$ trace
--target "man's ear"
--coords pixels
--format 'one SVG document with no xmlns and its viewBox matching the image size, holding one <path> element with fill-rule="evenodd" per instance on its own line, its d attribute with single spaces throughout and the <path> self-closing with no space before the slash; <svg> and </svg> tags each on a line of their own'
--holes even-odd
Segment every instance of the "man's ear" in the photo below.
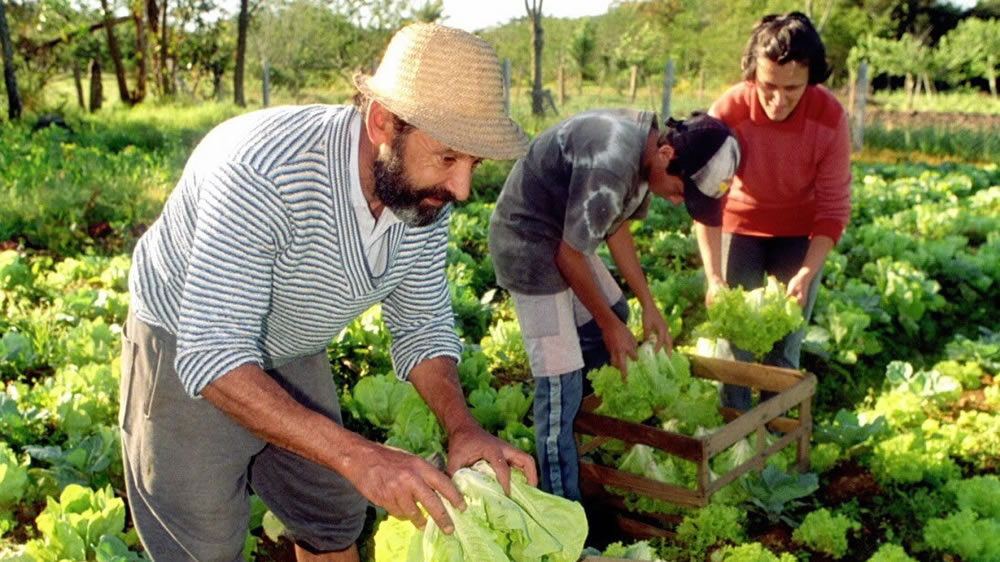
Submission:
<svg viewBox="0 0 1000 562">
<path fill-rule="evenodd" d="M 377 101 L 372 100 L 369 106 L 365 121 L 368 136 L 371 141 L 373 146 L 377 147 L 390 144 L 395 133 L 393 116 L 390 111 Z"/>
<path fill-rule="evenodd" d="M 668 144 L 663 145 L 658 147 L 657 151 L 665 160 L 668 164 L 675 156 L 675 151 L 674 147 Z"/>
</svg>

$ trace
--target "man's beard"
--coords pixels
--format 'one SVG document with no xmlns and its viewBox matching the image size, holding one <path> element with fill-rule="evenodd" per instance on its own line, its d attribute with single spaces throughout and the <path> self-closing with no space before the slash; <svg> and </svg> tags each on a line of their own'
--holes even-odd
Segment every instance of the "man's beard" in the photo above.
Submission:
<svg viewBox="0 0 1000 562">
<path fill-rule="evenodd" d="M 392 141 L 387 159 L 381 155 L 375 159 L 373 167 L 375 196 L 405 224 L 415 227 L 427 226 L 435 220 L 444 208 L 444 205 L 437 206 L 426 203 L 426 199 L 435 198 L 445 203 L 455 200 L 451 192 L 440 186 L 417 188 L 407 177 L 403 161 L 403 146 L 406 135 L 397 134 Z"/>
</svg>

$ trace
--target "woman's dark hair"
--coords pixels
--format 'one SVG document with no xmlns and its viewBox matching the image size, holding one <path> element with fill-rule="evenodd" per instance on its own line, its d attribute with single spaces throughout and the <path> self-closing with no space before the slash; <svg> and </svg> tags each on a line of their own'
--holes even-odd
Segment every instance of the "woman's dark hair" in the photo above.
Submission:
<svg viewBox="0 0 1000 562">
<path fill-rule="evenodd" d="M 807 16 L 800 12 L 792 12 L 786 15 L 773 14 L 766 16 L 756 23 L 746 46 L 741 64 L 744 79 L 753 81 L 756 77 L 756 62 L 758 57 L 765 57 L 779 64 L 795 61 L 806 65 L 809 70 L 808 84 L 812 85 L 824 82 L 832 72 L 826 59 L 825 47 L 818 33 Z"/>
</svg>

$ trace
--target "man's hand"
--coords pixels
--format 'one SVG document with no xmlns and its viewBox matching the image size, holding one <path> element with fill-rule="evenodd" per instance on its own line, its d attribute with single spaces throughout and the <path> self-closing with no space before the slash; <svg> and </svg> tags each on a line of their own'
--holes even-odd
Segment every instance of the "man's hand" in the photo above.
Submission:
<svg viewBox="0 0 1000 562">
<path fill-rule="evenodd" d="M 658 352 L 665 344 L 669 354 L 672 350 L 672 339 L 668 325 L 665 319 L 658 309 L 654 307 L 644 307 L 642 310 L 642 321 L 644 333 L 644 338 L 648 341 L 651 337 L 655 337 L 655 348 Z"/>
<path fill-rule="evenodd" d="M 627 359 L 638 360 L 637 345 L 634 335 L 621 320 L 616 317 L 608 326 L 601 326 L 603 340 L 611 358 L 612 365 L 620 370 L 623 380 L 627 377 Z"/>
<path fill-rule="evenodd" d="M 493 467 L 502 486 L 509 494 L 510 465 L 520 468 L 533 486 L 537 484 L 537 473 L 533 457 L 485 432 L 469 411 L 459 382 L 455 360 L 445 357 L 434 357 L 421 362 L 412 369 L 409 378 L 421 396 L 441 422 L 449 437 L 449 452 L 448 469 L 451 473 L 465 466 L 470 466 L 479 460 L 486 460 Z"/>
<path fill-rule="evenodd" d="M 367 500 L 386 509 L 389 514 L 397 518 L 410 520 L 417 528 L 423 528 L 426 523 L 426 518 L 420 509 L 421 505 L 445 533 L 451 533 L 455 527 L 442 501 L 448 501 L 462 511 L 466 507 L 462 494 L 448 476 L 417 456 L 401 450 L 367 441 L 358 444 L 360 455 L 366 462 L 353 465 L 358 469 L 344 474 Z"/>
<path fill-rule="evenodd" d="M 477 425 L 468 425 L 449 434 L 448 473 L 452 474 L 460 468 L 470 466 L 481 459 L 485 460 L 492 466 L 503 489 L 509 496 L 510 490 L 510 467 L 518 468 L 526 477 L 530 486 L 537 486 L 538 481 L 536 465 L 532 456 L 487 432 Z"/>
</svg>

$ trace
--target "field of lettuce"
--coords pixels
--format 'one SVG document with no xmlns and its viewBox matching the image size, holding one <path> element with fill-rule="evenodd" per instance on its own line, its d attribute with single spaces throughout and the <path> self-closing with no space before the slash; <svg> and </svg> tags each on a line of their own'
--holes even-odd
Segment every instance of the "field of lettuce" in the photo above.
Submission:
<svg viewBox="0 0 1000 562">
<path fill-rule="evenodd" d="M 803 367 L 818 376 L 810 474 L 788 473 L 792 453 L 774 456 L 765 471 L 733 482 L 702 509 L 681 508 L 633 497 L 625 500 L 632 508 L 675 516 L 674 538 L 638 543 L 631 537 L 593 534 L 589 553 L 673 560 L 755 560 L 1000 561 L 1000 261 L 1000 169 L 996 165 L 859 163 L 854 162 L 854 212 L 848 231 L 828 262 L 803 354 Z M 75 124 L 75 131 L 0 129 L 0 370 L 0 560 L 36 561 L 81 560 L 122 561 L 145 559 L 124 505 L 117 426 L 120 332 L 128 307 L 127 277 L 130 245 L 156 215 L 194 141 L 225 109 L 170 127 L 89 122 Z M 496 286 L 486 242 L 487 219 L 509 163 L 485 163 L 476 175 L 473 200 L 455 209 L 448 268 L 458 329 L 467 347 L 459 372 L 473 413 L 486 428 L 527 451 L 532 451 L 531 380 L 511 302 Z M 411 387 L 395 380 L 378 308 L 358 319 L 327 347 L 349 428 L 368 436 L 430 457 L 446 451 L 440 427 Z M 705 321 L 704 286 L 690 220 L 684 211 L 657 200 L 645 222 L 634 225 L 634 236 L 648 279 L 681 351 L 695 353 L 699 325 Z M 246 560 L 282 560 L 281 524 L 257 502 L 246 543 Z M 674 421 L 676 429 L 693 434 L 717 421 L 713 384 L 690 387 Z M 621 452 L 622 469 L 683 485 L 691 477 L 689 468 L 639 449 Z M 369 558 L 382 513 L 372 508 L 362 551 Z M 732 457 L 753 453 L 751 443 L 727 452 Z"/>
</svg>

